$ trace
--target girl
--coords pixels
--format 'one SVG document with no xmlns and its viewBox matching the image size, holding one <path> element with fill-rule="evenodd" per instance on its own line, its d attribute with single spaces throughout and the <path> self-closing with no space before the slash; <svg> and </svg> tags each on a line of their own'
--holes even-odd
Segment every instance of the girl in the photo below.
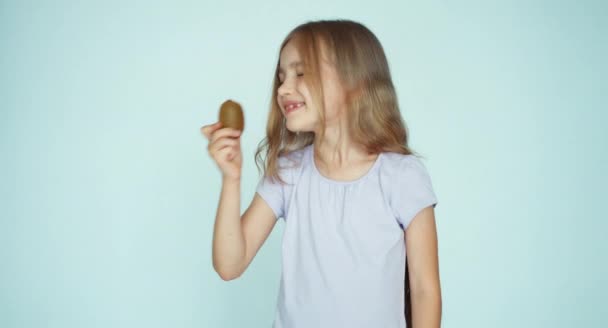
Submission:
<svg viewBox="0 0 608 328">
<path fill-rule="evenodd" d="M 222 126 L 220 122 L 201 128 L 209 141 L 208 151 L 222 172 L 223 180 L 213 237 L 213 266 L 223 280 L 238 278 L 247 268 L 280 217 L 286 223 L 282 245 L 282 274 L 274 324 L 274 328 L 325 327 L 440 327 L 441 302 L 434 209 L 437 201 L 426 167 L 408 146 L 408 138 L 383 49 L 374 34 L 362 24 L 345 20 L 306 22 L 295 28 L 282 43 L 276 69 L 266 136 L 256 151 L 256 164 L 263 165 L 264 171 L 251 204 L 240 217 L 240 184 L 242 160 L 239 132 Z"/>
</svg>

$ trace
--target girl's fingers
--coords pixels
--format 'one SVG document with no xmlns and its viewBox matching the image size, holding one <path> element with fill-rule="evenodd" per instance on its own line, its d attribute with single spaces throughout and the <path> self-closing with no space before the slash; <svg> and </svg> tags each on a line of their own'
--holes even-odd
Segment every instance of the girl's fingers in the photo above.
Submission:
<svg viewBox="0 0 608 328">
<path fill-rule="evenodd" d="M 218 157 L 219 157 L 223 160 L 221 161 L 230 161 L 231 159 L 230 157 L 232 150 L 230 147 L 226 147 L 217 151 Z"/>
<path fill-rule="evenodd" d="M 236 129 L 228 128 L 220 128 L 213 133 L 211 137 L 211 142 L 214 142 L 219 139 L 225 137 L 235 138 L 240 137 L 241 133 L 241 131 Z"/>
<path fill-rule="evenodd" d="M 208 148 L 210 153 L 213 153 L 223 149 L 224 148 L 228 147 L 232 147 L 237 148 L 239 144 L 239 140 L 230 138 L 224 138 L 217 140 L 214 142 L 210 143 L 209 148 Z"/>
<path fill-rule="evenodd" d="M 211 139 L 211 137 L 215 131 L 221 128 L 221 122 L 217 122 L 215 123 L 210 125 L 206 125 L 204 126 L 200 129 L 204 136 L 209 140 Z"/>
</svg>

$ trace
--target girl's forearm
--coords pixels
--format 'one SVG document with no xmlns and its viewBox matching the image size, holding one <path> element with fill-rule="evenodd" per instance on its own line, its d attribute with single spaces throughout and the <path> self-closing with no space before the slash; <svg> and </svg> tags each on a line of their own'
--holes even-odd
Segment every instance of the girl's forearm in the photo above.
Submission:
<svg viewBox="0 0 608 328">
<path fill-rule="evenodd" d="M 414 328 L 439 328 L 441 324 L 441 318 L 442 304 L 440 292 L 424 292 L 417 295 L 413 294 L 411 299 L 412 303 L 412 324 Z"/>
<path fill-rule="evenodd" d="M 236 278 L 242 273 L 242 265 L 245 254 L 245 242 L 241 225 L 240 206 L 240 181 L 234 181 L 223 179 L 222 188 L 214 226 L 212 252 L 213 266 L 222 279 L 229 280 Z"/>
</svg>

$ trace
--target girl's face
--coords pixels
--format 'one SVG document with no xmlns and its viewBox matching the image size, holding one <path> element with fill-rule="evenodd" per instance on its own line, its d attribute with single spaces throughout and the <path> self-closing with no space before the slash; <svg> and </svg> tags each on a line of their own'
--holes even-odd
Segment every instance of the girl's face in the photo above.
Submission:
<svg viewBox="0 0 608 328">
<path fill-rule="evenodd" d="M 304 81 L 303 74 L 303 68 L 300 62 L 300 56 L 294 44 L 291 41 L 286 44 L 281 53 L 279 63 L 279 77 L 280 85 L 277 91 L 277 100 L 279 105 L 286 120 L 286 128 L 293 132 L 311 132 L 320 133 L 320 117 L 317 110 L 314 106 L 310 91 Z M 334 69 L 326 59 L 322 50 L 322 58 L 320 62 L 321 68 L 321 79 L 324 96 L 325 118 L 327 126 L 333 125 L 338 123 L 344 108 L 344 92 Z"/>
</svg>

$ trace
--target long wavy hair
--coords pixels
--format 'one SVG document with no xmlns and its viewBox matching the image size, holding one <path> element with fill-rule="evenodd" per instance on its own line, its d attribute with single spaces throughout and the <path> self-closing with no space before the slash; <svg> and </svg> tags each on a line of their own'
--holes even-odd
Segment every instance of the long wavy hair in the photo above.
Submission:
<svg viewBox="0 0 608 328">
<path fill-rule="evenodd" d="M 400 111 L 386 56 L 378 39 L 369 29 L 360 23 L 348 20 L 321 20 L 307 22 L 298 26 L 289 33 L 281 44 L 279 55 L 288 42 L 293 42 L 300 56 L 304 71 L 304 81 L 311 93 L 315 107 L 319 110 L 320 123 L 325 127 L 325 113 L 320 62 L 324 53 L 336 71 L 345 92 L 347 132 L 353 142 L 362 146 L 370 154 L 377 154 L 381 152 L 393 152 L 406 155 L 413 154 L 423 157 L 410 149 L 408 145 L 408 132 Z M 323 139 L 323 130 L 318 137 L 312 132 L 291 132 L 286 128 L 285 120 L 277 100 L 277 91 L 280 85 L 278 74 L 280 60 L 277 60 L 275 71 L 265 137 L 259 144 L 255 154 L 255 161 L 259 172 L 263 166 L 265 176 L 285 184 L 279 175 L 278 158 L 312 144 L 316 137 Z M 404 312 L 410 328 L 411 320 L 408 271 L 406 258 L 405 292 L 406 300 Z"/>
</svg>

